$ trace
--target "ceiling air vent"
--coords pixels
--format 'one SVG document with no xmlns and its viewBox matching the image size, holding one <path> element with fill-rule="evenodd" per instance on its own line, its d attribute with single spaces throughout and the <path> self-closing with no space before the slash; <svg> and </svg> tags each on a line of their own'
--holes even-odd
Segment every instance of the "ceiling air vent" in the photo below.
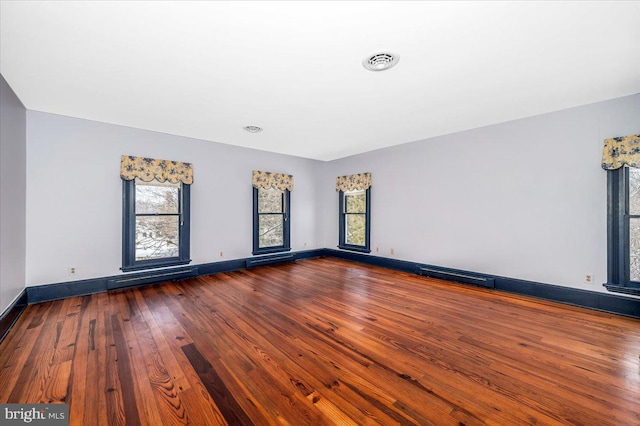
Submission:
<svg viewBox="0 0 640 426">
<path fill-rule="evenodd" d="M 399 61 L 399 55 L 394 54 L 390 53 L 379 53 L 366 57 L 363 61 L 363 66 L 367 69 L 373 71 L 381 71 L 389 69 L 396 65 Z"/>
<path fill-rule="evenodd" d="M 262 128 L 257 126 L 252 126 L 251 125 L 243 127 L 244 130 L 251 133 L 257 133 L 262 131 L 263 130 Z"/>
</svg>

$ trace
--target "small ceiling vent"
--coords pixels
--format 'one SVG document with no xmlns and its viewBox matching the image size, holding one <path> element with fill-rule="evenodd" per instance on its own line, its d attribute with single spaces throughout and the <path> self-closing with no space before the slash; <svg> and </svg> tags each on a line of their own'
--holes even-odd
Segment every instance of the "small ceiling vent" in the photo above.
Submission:
<svg viewBox="0 0 640 426">
<path fill-rule="evenodd" d="M 257 133 L 262 131 L 263 130 L 262 128 L 257 126 L 252 126 L 251 125 L 243 127 L 244 130 L 251 133 Z"/>
<path fill-rule="evenodd" d="M 377 53 L 367 57 L 363 61 L 363 66 L 367 69 L 371 71 L 381 71 L 389 69 L 396 65 L 399 61 L 399 55 L 394 54 L 390 53 Z"/>
</svg>

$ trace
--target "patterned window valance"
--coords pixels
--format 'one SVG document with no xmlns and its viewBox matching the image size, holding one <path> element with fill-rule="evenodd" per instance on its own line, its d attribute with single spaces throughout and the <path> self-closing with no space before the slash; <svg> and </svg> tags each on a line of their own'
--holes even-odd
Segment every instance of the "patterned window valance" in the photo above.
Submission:
<svg viewBox="0 0 640 426">
<path fill-rule="evenodd" d="M 254 188 L 263 189 L 269 189 L 271 188 L 281 190 L 287 190 L 292 191 L 294 182 L 293 176 L 285 174 L 260 171 L 253 171 L 252 183 Z"/>
<path fill-rule="evenodd" d="M 633 167 L 640 167 L 640 134 L 623 137 L 617 137 L 604 140 L 605 142 L 602 159 L 602 168 L 606 170 L 614 170 L 626 165 Z"/>
<path fill-rule="evenodd" d="M 368 189 L 371 185 L 371 173 L 369 172 L 363 173 L 336 177 L 336 191 L 345 191 L 364 190 Z"/>
<path fill-rule="evenodd" d="M 126 156 L 121 156 L 121 168 L 120 175 L 123 180 L 132 180 L 138 178 L 148 183 L 154 179 L 163 182 L 168 181 L 172 183 L 182 182 L 185 184 L 193 184 L 193 165 L 190 163 L 155 159 L 142 157 Z"/>
</svg>

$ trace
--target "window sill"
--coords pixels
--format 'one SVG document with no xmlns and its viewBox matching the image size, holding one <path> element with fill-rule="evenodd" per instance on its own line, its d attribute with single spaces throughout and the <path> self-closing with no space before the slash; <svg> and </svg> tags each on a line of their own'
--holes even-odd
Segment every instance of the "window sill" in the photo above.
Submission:
<svg viewBox="0 0 640 426">
<path fill-rule="evenodd" d="M 621 285 L 605 283 L 603 285 L 607 290 L 611 292 L 627 294 L 640 296 L 640 287 L 630 287 Z"/>
<path fill-rule="evenodd" d="M 148 269 L 155 269 L 189 264 L 192 260 L 172 260 L 170 261 L 152 261 L 141 263 L 143 262 L 130 266 L 124 266 L 119 268 L 124 272 L 138 271 Z"/>
<path fill-rule="evenodd" d="M 358 252 L 365 253 L 370 253 L 371 251 L 369 248 L 360 246 L 343 245 L 339 245 L 338 248 L 340 249 Z"/>
</svg>

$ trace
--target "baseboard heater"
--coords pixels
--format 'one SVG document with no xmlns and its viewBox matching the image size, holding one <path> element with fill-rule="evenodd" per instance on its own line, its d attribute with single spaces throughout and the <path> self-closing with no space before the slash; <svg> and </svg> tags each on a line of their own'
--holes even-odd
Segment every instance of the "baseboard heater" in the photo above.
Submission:
<svg viewBox="0 0 640 426">
<path fill-rule="evenodd" d="M 495 288 L 495 277 L 474 274 L 444 269 L 440 269 L 433 267 L 427 267 L 419 266 L 417 269 L 417 274 L 420 275 L 468 284 L 491 288 Z"/>
<path fill-rule="evenodd" d="M 267 265 L 277 263 L 292 261 L 296 260 L 295 254 L 289 254 L 285 255 L 271 256 L 267 257 L 257 258 L 246 259 L 246 267 L 250 267 Z"/>
<path fill-rule="evenodd" d="M 179 268 L 168 270 L 147 272 L 145 273 L 127 275 L 107 280 L 107 290 L 111 290 L 135 286 L 156 282 L 167 281 L 191 277 L 198 275 L 198 267 L 188 267 L 186 268 Z"/>
</svg>

